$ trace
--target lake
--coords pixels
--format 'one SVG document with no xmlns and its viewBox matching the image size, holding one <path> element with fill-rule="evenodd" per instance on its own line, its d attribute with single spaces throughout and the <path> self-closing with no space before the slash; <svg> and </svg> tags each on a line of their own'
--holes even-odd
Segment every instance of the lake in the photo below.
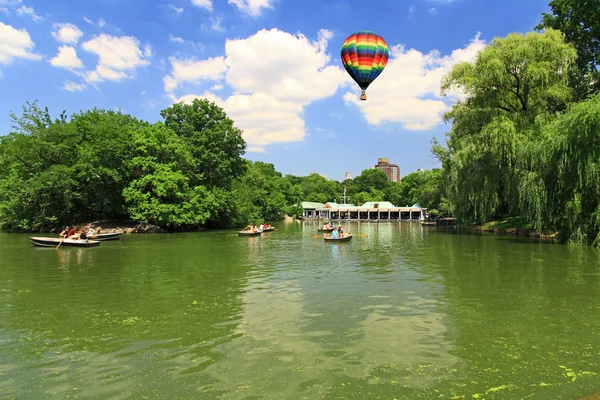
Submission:
<svg viewBox="0 0 600 400">
<path fill-rule="evenodd" d="M 349 243 L 325 243 L 313 222 L 276 223 L 278 230 L 259 237 L 238 237 L 235 230 L 170 234 L 124 235 L 119 241 L 103 242 L 96 248 L 38 248 L 31 245 L 26 234 L 0 233 L 0 398 L 7 399 L 399 399 L 575 399 L 600 390 L 600 255 L 596 249 L 564 246 L 508 237 L 446 233 L 415 223 L 345 223 L 345 231 L 356 234 Z"/>
</svg>

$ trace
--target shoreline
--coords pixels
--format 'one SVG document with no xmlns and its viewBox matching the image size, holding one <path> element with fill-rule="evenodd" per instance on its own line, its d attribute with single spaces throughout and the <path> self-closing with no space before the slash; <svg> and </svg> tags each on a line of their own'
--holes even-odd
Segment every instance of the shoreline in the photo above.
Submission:
<svg viewBox="0 0 600 400">
<path fill-rule="evenodd" d="M 527 237 L 553 241 L 558 241 L 560 238 L 560 231 L 548 230 L 539 231 L 534 229 L 526 220 L 521 217 L 510 217 L 501 220 L 488 222 L 483 224 L 473 225 L 460 225 L 454 224 L 453 226 L 441 227 L 441 229 L 445 229 L 454 230 L 462 232 L 484 233 L 505 236 Z"/>
<path fill-rule="evenodd" d="M 462 231 L 467 231 L 481 233 L 488 233 L 503 236 L 507 236 L 528 237 L 549 240 L 558 240 L 559 236 L 559 232 L 551 231 L 546 231 L 540 232 L 530 228 L 491 228 L 484 225 L 477 225 L 473 226 L 461 226 L 455 230 Z"/>
<path fill-rule="evenodd" d="M 95 230 L 95 234 L 104 233 L 114 233 L 121 232 L 124 234 L 141 234 L 164 233 L 175 233 L 204 232 L 214 230 L 218 230 L 221 228 L 212 228 L 198 227 L 182 229 L 166 230 L 156 225 L 128 220 L 119 221 L 117 220 L 99 220 L 88 222 L 82 222 L 74 224 L 78 230 L 83 229 L 87 230 L 91 227 Z M 63 227 L 57 227 L 51 229 L 30 231 L 26 230 L 4 230 L 4 232 L 25 233 L 54 233 L 58 234 Z M 294 218 L 289 216 L 285 215 L 283 219 L 277 222 L 287 223 L 294 222 Z M 222 229 L 239 229 L 236 227 Z"/>
</svg>

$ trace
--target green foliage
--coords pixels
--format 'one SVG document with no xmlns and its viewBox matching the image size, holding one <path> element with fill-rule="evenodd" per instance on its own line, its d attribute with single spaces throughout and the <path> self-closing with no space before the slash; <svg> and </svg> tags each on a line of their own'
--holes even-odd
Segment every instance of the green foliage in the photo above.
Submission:
<svg viewBox="0 0 600 400">
<path fill-rule="evenodd" d="M 353 185 L 353 190 L 357 192 L 368 192 L 372 189 L 376 190 L 375 194 L 380 194 L 380 192 L 386 189 L 389 183 L 386 173 L 379 169 L 371 168 L 362 171 L 361 175 L 357 176 L 354 180 Z M 374 199 L 369 201 L 376 201 L 380 199 Z"/>
<path fill-rule="evenodd" d="M 235 179 L 244 173 L 245 162 L 241 157 L 245 152 L 246 144 L 242 136 L 242 131 L 234 126 L 232 120 L 227 117 L 223 109 L 207 99 L 194 99 L 191 104 L 181 103 L 175 104 L 161 112 L 161 116 L 165 119 L 165 125 L 185 140 L 194 160 L 192 185 L 200 184 L 209 187 L 218 187 L 229 188 Z"/>
<path fill-rule="evenodd" d="M 464 223 L 481 223 L 511 217 L 538 230 L 552 229 L 562 232 L 563 239 L 572 243 L 600 245 L 600 96 L 581 101 L 569 85 L 569 77 L 574 77 L 572 68 L 576 58 L 575 51 L 559 31 L 549 29 L 542 33 L 515 34 L 496 40 L 478 55 L 474 63 L 458 64 L 443 80 L 442 90 L 461 89 L 466 95 L 466 100 L 455 105 L 445 118 L 453 123 L 447 135 L 446 147 L 434 140 L 431 151 L 443 162 L 441 185 L 448 200 L 439 198 L 440 206 L 448 207 Z M 552 5 L 575 7 L 570 1 L 552 1 Z M 579 21 L 574 14 L 570 22 Z M 420 193 L 426 197 L 435 193 Z M 545 22 L 552 21 L 546 15 Z"/>
<path fill-rule="evenodd" d="M 466 100 L 455 105 L 445 118 L 452 121 L 452 127 L 447 136 L 447 150 L 434 141 L 433 152 L 439 156 L 446 172 L 446 193 L 454 214 L 465 223 L 479 223 L 520 212 L 520 178 L 530 170 L 526 154 L 529 144 L 538 140 L 540 118 L 564 108 L 571 95 L 567 80 L 566 73 L 576 56 L 573 48 L 565 42 L 560 32 L 551 29 L 543 33 L 512 34 L 505 38 L 498 38 L 478 54 L 474 63 L 460 63 L 443 79 L 442 89 L 445 94 L 448 90 L 459 89 L 466 93 Z"/>
<path fill-rule="evenodd" d="M 245 219 L 238 214 L 245 208 L 237 201 L 232 201 L 232 186 L 245 171 L 245 161 L 241 157 L 246 147 L 240 132 L 220 108 L 205 100 L 196 100 L 191 105 L 177 104 L 163 111 L 167 123 L 150 124 L 119 112 L 96 109 L 81 112 L 68 119 L 63 111 L 59 119 L 52 120 L 47 109 L 40 109 L 36 102 L 25 105 L 21 116 L 12 115 L 14 131 L 0 139 L 0 227 L 9 229 L 46 230 L 60 225 L 95 219 L 131 219 L 155 224 L 170 230 L 203 226 L 222 227 L 240 223 Z M 281 200 L 274 194 L 269 201 L 276 204 Z"/>
<path fill-rule="evenodd" d="M 542 22 L 535 28 L 539 30 L 546 28 L 556 29 L 564 33 L 566 41 L 573 44 L 578 54 L 577 67 L 569 72 L 571 79 L 572 86 L 575 90 L 578 99 L 585 99 L 588 95 L 600 92 L 600 0 L 551 0 L 549 5 L 553 13 L 543 13 Z"/>
</svg>

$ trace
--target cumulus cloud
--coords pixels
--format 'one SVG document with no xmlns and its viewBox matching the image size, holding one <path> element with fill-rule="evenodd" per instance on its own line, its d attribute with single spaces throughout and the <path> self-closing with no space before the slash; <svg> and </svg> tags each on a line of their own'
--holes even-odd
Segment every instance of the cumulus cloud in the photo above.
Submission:
<svg viewBox="0 0 600 400">
<path fill-rule="evenodd" d="M 16 59 L 22 59 L 37 60 L 42 59 L 40 55 L 32 52 L 35 45 L 26 29 L 17 29 L 9 25 L 0 22 L 0 64 L 7 65 Z"/>
<path fill-rule="evenodd" d="M 207 9 L 205 10 L 212 11 L 213 9 L 212 0 L 191 0 L 191 3 L 196 6 L 202 8 Z"/>
<path fill-rule="evenodd" d="M 164 86 L 166 92 L 171 93 L 181 85 L 185 83 L 190 83 L 194 84 L 199 83 L 204 80 L 212 81 L 216 81 L 222 78 L 227 68 L 224 57 L 215 57 L 200 61 L 196 61 L 192 59 L 178 59 L 171 56 L 170 60 L 172 68 L 172 73 L 164 78 Z"/>
<path fill-rule="evenodd" d="M 263 9 L 269 9 L 273 8 L 274 0 L 228 0 L 228 3 L 235 6 L 239 11 L 245 14 L 255 17 L 261 14 Z"/>
<path fill-rule="evenodd" d="M 105 34 L 101 34 L 82 44 L 82 48 L 88 52 L 95 54 L 99 57 L 98 63 L 95 69 L 87 73 L 86 78 L 87 82 L 116 81 L 133 77 L 137 68 L 145 66 L 150 63 L 149 59 L 152 55 L 152 50 L 148 45 L 140 49 L 140 43 L 138 39 L 132 36 L 124 36 L 118 37 Z"/>
<path fill-rule="evenodd" d="M 414 130 L 425 130 L 433 128 L 442 121 L 443 113 L 451 108 L 449 102 L 461 96 L 458 92 L 449 93 L 446 99 L 440 95 L 440 86 L 442 77 L 449 72 L 454 65 L 460 62 L 474 60 L 478 52 L 485 47 L 485 42 L 477 36 L 463 48 L 456 49 L 450 54 L 445 56 L 436 51 L 426 54 L 414 49 L 406 49 L 402 46 L 393 46 L 390 50 L 390 59 L 383 73 L 372 83 L 367 92 L 368 101 L 360 101 L 358 97 L 359 90 L 357 86 L 355 91 L 345 93 L 344 98 L 346 103 L 359 109 L 369 124 L 378 125 L 386 122 L 391 123 L 400 123 L 405 129 Z"/>
<path fill-rule="evenodd" d="M 57 23 L 53 25 L 52 36 L 57 40 L 63 43 L 76 44 L 79 40 L 83 34 L 83 33 L 76 25 L 68 23 Z"/>
<path fill-rule="evenodd" d="M 57 55 L 49 61 L 52 66 L 59 67 L 69 69 L 75 69 L 82 68 L 83 64 L 81 60 L 77 57 L 76 49 L 71 46 L 65 45 L 60 47 Z"/>
<path fill-rule="evenodd" d="M 220 105 L 243 131 L 250 151 L 263 151 L 270 144 L 304 140 L 306 128 L 303 118 L 304 107 L 314 101 L 332 96 L 340 86 L 347 84 L 346 72 L 336 65 L 331 65 L 331 57 L 327 52 L 327 43 L 333 34 L 325 30 L 320 31 L 317 41 L 311 41 L 302 34 L 295 35 L 275 29 L 262 30 L 247 38 L 227 40 L 225 47 L 225 57 L 216 57 L 199 61 L 171 58 L 172 73 L 165 78 L 165 90 L 174 102 L 190 101 L 197 97 L 207 98 Z M 215 92 L 225 81 L 233 90 L 233 95 L 223 99 L 206 89 L 202 95 L 190 94 L 177 97 L 174 92 L 186 84 L 210 85 Z"/>
</svg>

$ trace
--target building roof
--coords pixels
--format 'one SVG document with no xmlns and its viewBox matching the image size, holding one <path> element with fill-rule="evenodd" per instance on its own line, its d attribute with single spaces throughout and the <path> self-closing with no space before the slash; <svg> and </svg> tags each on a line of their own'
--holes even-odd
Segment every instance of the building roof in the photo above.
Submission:
<svg viewBox="0 0 600 400">
<path fill-rule="evenodd" d="M 422 208 L 417 201 L 416 203 L 415 203 L 410 207 L 413 208 Z"/>
<path fill-rule="evenodd" d="M 301 206 L 303 209 L 310 209 L 323 208 L 324 206 L 324 204 L 315 202 L 303 202 L 302 201 Z"/>
<path fill-rule="evenodd" d="M 383 209 L 394 208 L 398 208 L 391 203 L 386 201 L 380 201 L 378 202 L 367 202 L 360 206 L 359 208 L 364 209 L 373 209 L 378 208 Z M 375 207 L 375 204 L 378 204 L 378 207 Z"/>
</svg>

